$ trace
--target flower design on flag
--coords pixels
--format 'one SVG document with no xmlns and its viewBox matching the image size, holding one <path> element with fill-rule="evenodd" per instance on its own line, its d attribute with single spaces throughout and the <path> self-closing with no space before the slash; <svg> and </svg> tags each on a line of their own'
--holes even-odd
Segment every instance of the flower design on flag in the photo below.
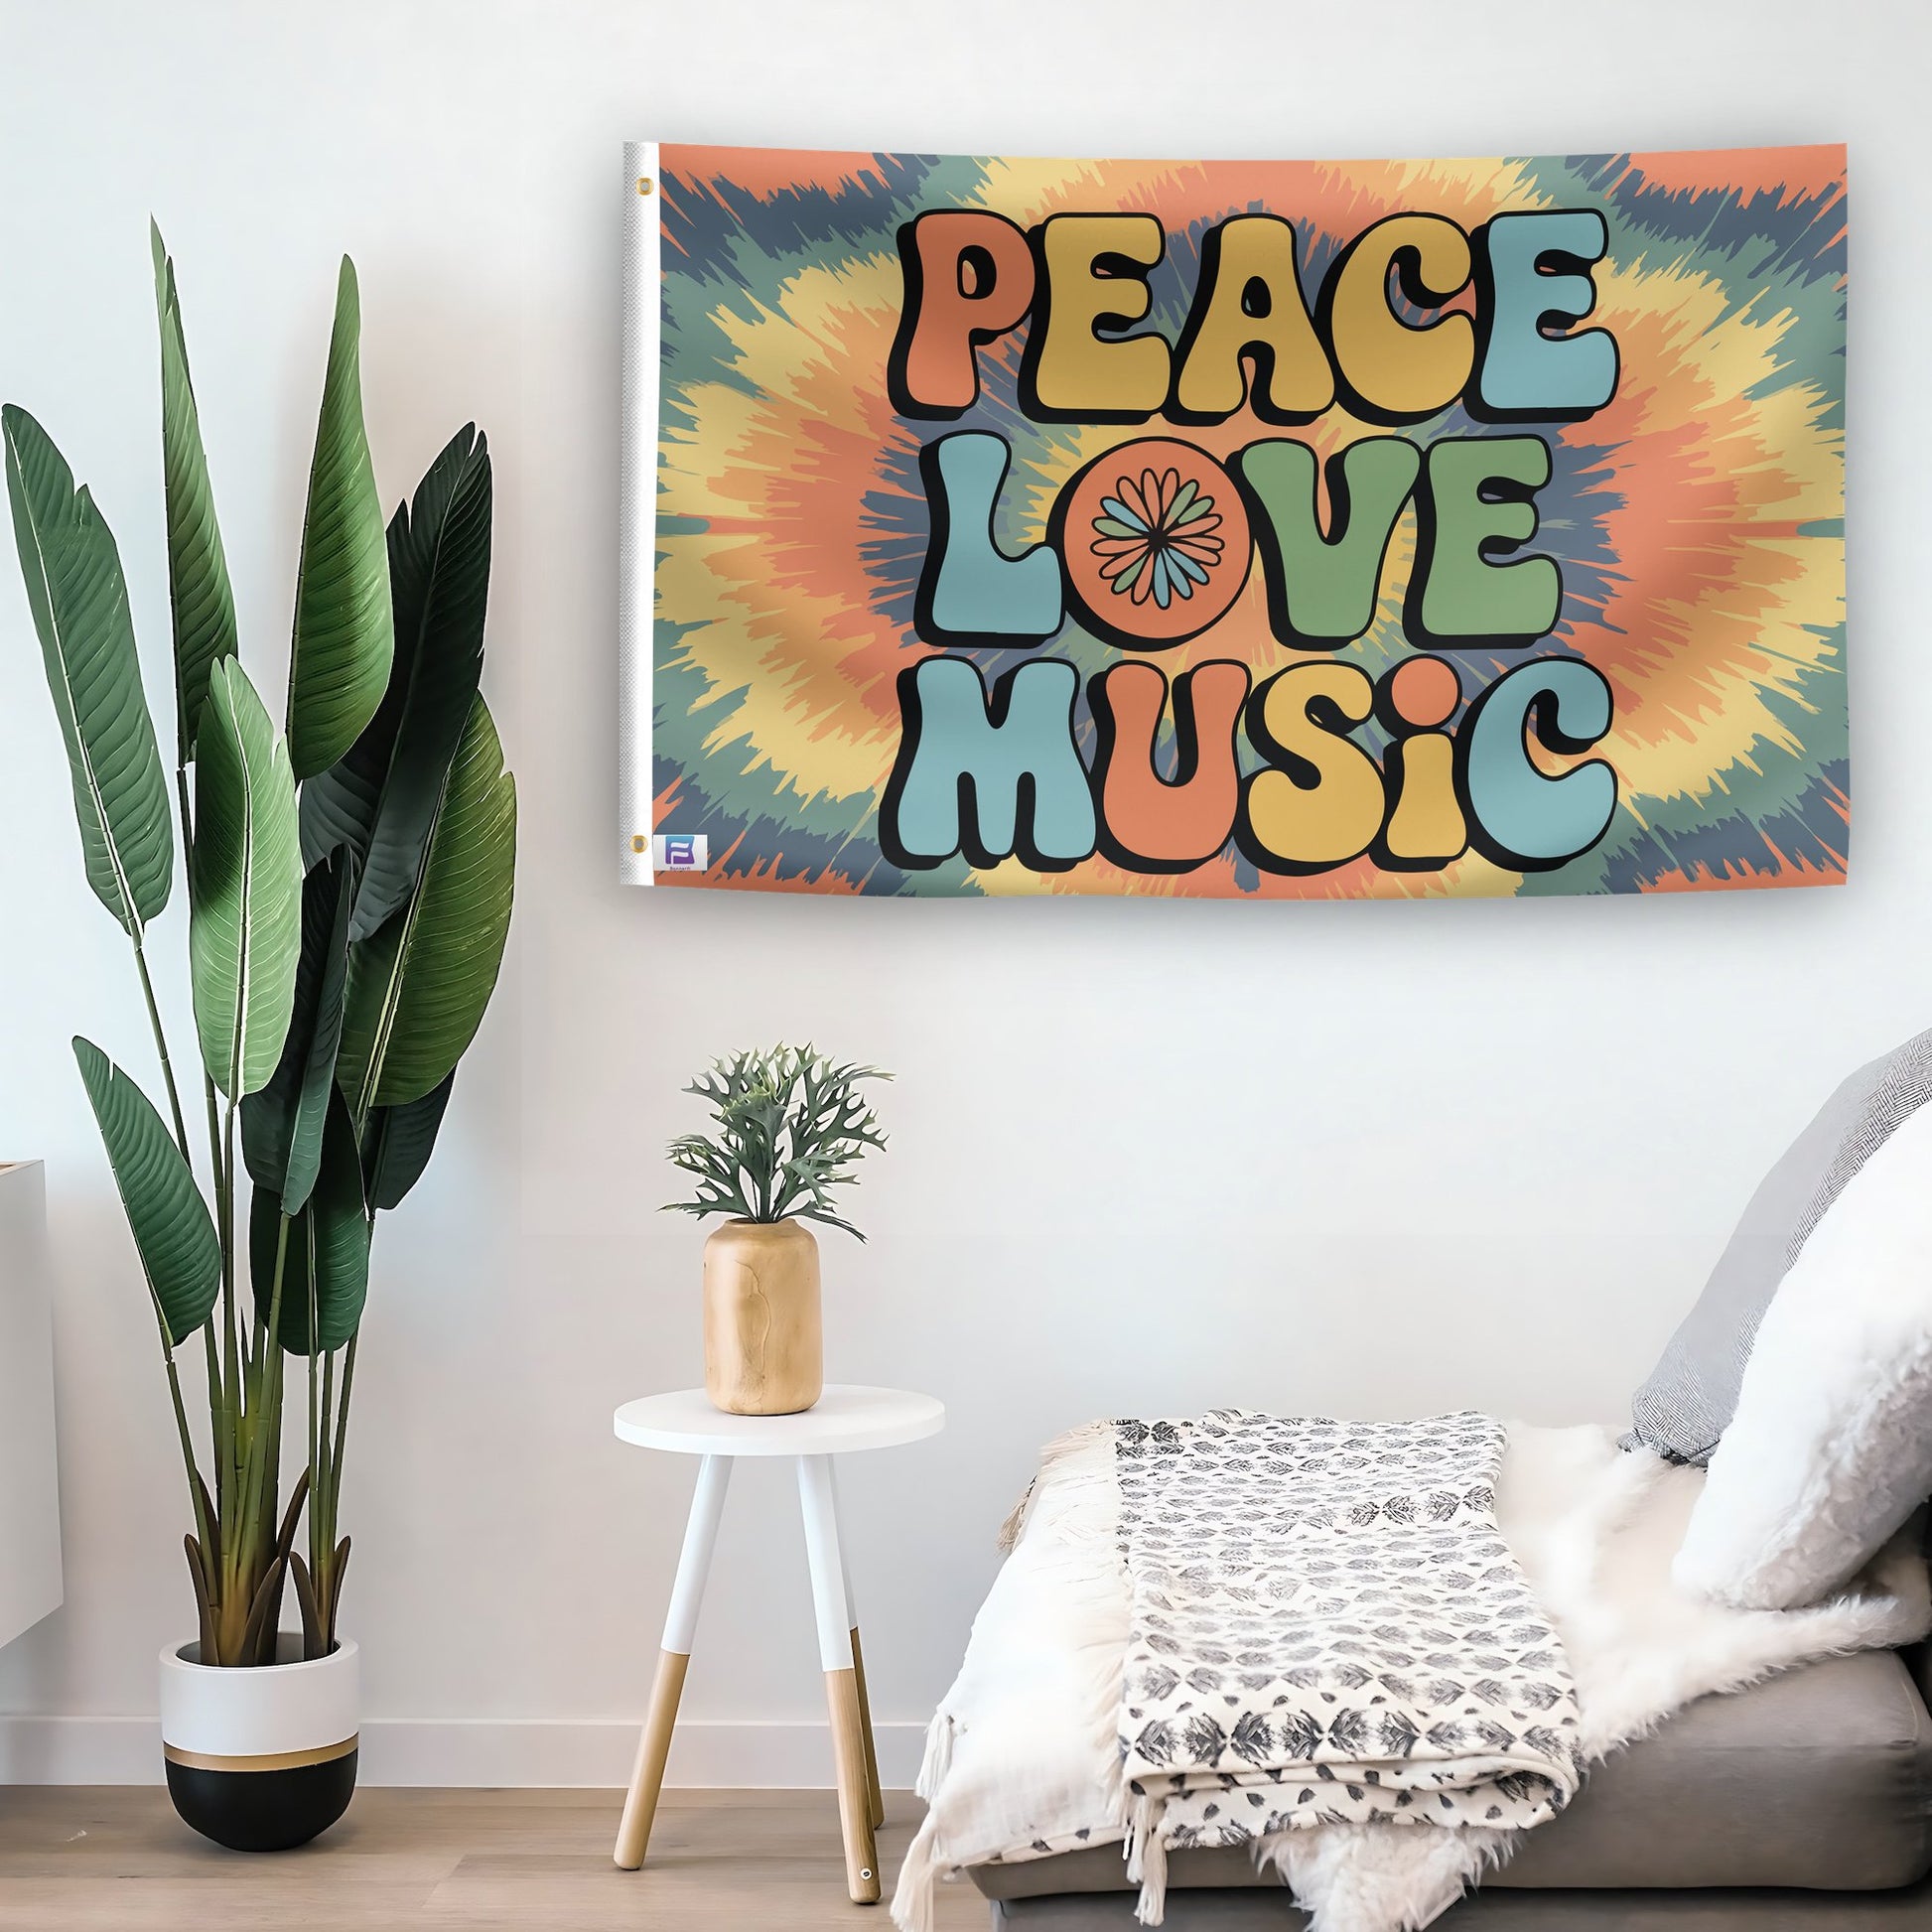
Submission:
<svg viewBox="0 0 1932 1932">
<path fill-rule="evenodd" d="M 1138 479 L 1122 474 L 1100 505 L 1104 513 L 1092 519 L 1092 554 L 1101 559 L 1100 574 L 1115 595 L 1129 596 L 1136 605 L 1152 600 L 1165 611 L 1175 597 L 1187 600 L 1221 560 L 1224 545 L 1218 534 L 1223 519 L 1214 509 L 1214 496 L 1201 492 L 1197 480 L 1182 481 L 1177 470 L 1169 468 L 1157 476 L 1152 469 L 1143 470 Z"/>
</svg>

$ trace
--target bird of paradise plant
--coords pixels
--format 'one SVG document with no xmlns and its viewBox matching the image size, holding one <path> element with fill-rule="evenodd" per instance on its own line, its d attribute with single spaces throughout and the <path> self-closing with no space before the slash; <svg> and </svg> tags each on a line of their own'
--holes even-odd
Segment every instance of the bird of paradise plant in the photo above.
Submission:
<svg viewBox="0 0 1932 1932">
<path fill-rule="evenodd" d="M 302 534 L 284 730 L 280 734 L 238 657 L 238 626 L 190 373 L 173 264 L 156 229 L 152 244 L 161 345 L 162 442 L 177 726 L 173 802 L 141 677 L 120 554 L 105 519 L 38 421 L 15 405 L 0 410 L 8 492 L 26 592 L 67 753 L 88 884 L 127 933 L 158 1060 L 167 1119 L 133 1077 L 84 1037 L 73 1044 L 151 1296 L 194 1524 L 185 1541 L 207 1665 L 272 1663 L 284 1589 L 293 1583 L 309 1658 L 333 1650 L 349 1538 L 339 1535 L 340 1486 L 373 1225 L 424 1173 L 463 1053 L 478 1031 L 503 956 L 513 890 L 516 793 L 480 683 L 490 549 L 491 472 L 484 438 L 466 426 L 384 529 L 360 405 L 358 289 L 352 263 L 343 261 Z M 188 942 L 206 1131 L 206 1192 L 145 946 L 174 886 L 176 822 L 187 859 Z M 309 1397 L 307 1464 L 283 1498 L 280 1453 L 287 1357 L 303 1360 Z M 207 1426 L 192 1422 L 182 1360 L 201 1357 Z"/>
</svg>

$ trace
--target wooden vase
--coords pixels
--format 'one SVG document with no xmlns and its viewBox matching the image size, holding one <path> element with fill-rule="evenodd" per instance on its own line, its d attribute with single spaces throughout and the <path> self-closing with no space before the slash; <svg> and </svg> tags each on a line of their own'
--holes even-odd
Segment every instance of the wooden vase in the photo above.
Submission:
<svg viewBox="0 0 1932 1932">
<path fill-rule="evenodd" d="M 783 1415 L 809 1410 L 823 1391 L 823 1368 L 819 1253 L 814 1235 L 797 1220 L 762 1223 L 733 1218 L 716 1228 L 706 1241 L 703 1264 L 704 1328 L 707 1394 L 718 1409 L 736 1415 Z"/>
</svg>

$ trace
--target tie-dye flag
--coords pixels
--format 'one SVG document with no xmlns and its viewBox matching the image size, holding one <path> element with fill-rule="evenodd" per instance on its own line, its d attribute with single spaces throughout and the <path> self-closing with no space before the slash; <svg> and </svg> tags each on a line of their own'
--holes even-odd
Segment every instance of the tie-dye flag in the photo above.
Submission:
<svg viewBox="0 0 1932 1932">
<path fill-rule="evenodd" d="M 1078 893 L 1312 897 L 1646 892 L 1842 882 L 1849 842 L 1843 509 L 1847 199 L 1843 148 L 1407 162 L 1274 163 L 1024 160 L 635 145 L 627 153 L 621 836 L 626 878 L 775 891 L 959 895 Z"/>
</svg>

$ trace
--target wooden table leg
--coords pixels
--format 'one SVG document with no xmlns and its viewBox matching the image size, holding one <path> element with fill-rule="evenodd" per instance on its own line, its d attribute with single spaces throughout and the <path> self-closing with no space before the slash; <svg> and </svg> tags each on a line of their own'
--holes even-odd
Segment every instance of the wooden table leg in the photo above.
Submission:
<svg viewBox="0 0 1932 1932">
<path fill-rule="evenodd" d="M 643 1863 L 659 1797 L 702 1596 L 728 1489 L 732 1465 L 730 1456 L 708 1455 L 702 1461 L 681 1552 L 647 1713 L 614 1850 L 614 1861 L 621 1868 L 635 1869 Z"/>
<path fill-rule="evenodd" d="M 859 1627 L 856 1622 L 851 1626 L 850 1635 L 858 1714 L 868 1793 L 869 1813 L 875 1832 L 884 1826 L 886 1818 Z"/>
<path fill-rule="evenodd" d="M 829 1455 L 797 1457 L 798 1481 L 818 1636 L 832 1728 L 849 1895 L 857 1903 L 877 1903 L 882 1894 L 863 1725 Z"/>
<path fill-rule="evenodd" d="M 831 1484 L 834 1508 L 838 1521 L 842 1579 L 846 1600 L 846 1613 L 851 1622 L 850 1638 L 862 1735 L 864 1744 L 871 1819 L 875 1830 L 882 1829 L 886 1821 L 866 1673 L 849 1562 L 845 1555 L 842 1516 L 839 1503 L 836 1471 L 834 1467 Z"/>
</svg>

